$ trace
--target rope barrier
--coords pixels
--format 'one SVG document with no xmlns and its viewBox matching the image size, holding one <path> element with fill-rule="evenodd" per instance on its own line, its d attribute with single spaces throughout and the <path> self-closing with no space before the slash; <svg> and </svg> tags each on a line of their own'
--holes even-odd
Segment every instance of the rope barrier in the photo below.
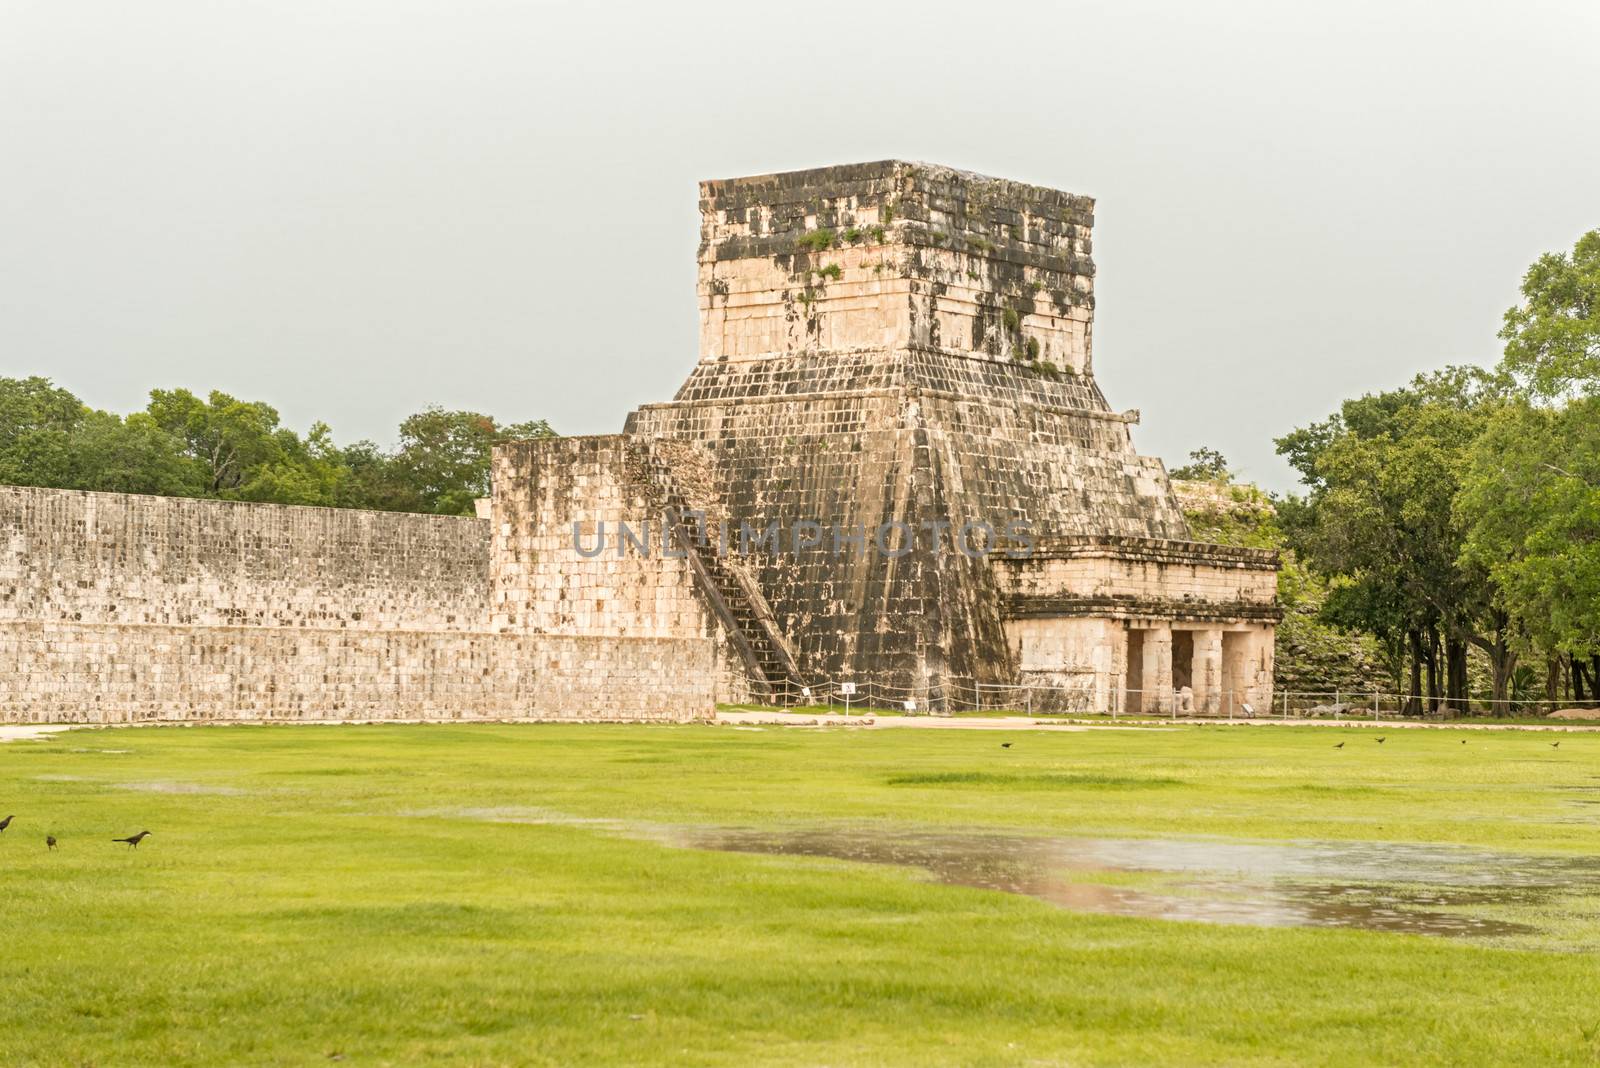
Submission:
<svg viewBox="0 0 1600 1068">
<path fill-rule="evenodd" d="M 1270 692 L 1225 690 L 1207 694 L 1186 687 L 1169 691 L 1023 683 L 1000 683 L 951 678 L 919 687 L 873 678 L 862 680 L 826 680 L 801 688 L 785 679 L 772 695 L 778 705 L 794 707 L 848 707 L 851 713 L 947 714 L 981 712 L 1006 712 L 1027 716 L 1095 715 L 1218 718 L 1339 718 L 1349 716 L 1399 717 L 1408 715 L 1439 719 L 1540 716 L 1556 709 L 1595 703 L 1522 697 L 1501 699 L 1473 696 L 1464 703 L 1375 689 L 1316 691 L 1275 690 Z"/>
</svg>

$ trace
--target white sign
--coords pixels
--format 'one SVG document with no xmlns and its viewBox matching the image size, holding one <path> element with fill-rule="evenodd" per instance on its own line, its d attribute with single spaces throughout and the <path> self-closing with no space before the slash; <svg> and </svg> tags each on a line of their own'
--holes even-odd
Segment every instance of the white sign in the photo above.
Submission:
<svg viewBox="0 0 1600 1068">
<path fill-rule="evenodd" d="M 915 699 L 909 699 L 904 702 L 904 710 L 907 712 L 915 712 L 917 708 Z"/>
<path fill-rule="evenodd" d="M 811 691 L 809 687 L 802 687 L 802 696 L 808 700 L 811 696 Z"/>
<path fill-rule="evenodd" d="M 852 682 L 844 682 L 839 684 L 839 692 L 845 696 L 852 696 L 856 694 L 856 685 Z"/>
</svg>

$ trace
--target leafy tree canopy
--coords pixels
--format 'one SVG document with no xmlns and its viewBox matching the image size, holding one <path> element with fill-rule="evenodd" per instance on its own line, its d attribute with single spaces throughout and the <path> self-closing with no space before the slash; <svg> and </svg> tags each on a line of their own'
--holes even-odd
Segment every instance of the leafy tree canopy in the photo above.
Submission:
<svg viewBox="0 0 1600 1068">
<path fill-rule="evenodd" d="M 518 438 L 554 435 L 547 423 L 538 420 L 502 426 L 481 413 L 428 408 L 401 422 L 398 446 L 388 450 L 365 440 L 340 448 L 326 423 L 315 423 L 304 436 L 283 425 L 275 407 L 214 391 L 203 398 L 185 389 L 153 389 L 147 409 L 122 416 L 88 408 L 75 395 L 43 378 L 0 378 L 0 483 L 111 491 L 471 515 L 474 499 L 489 492 L 490 452 L 495 444 Z"/>
<path fill-rule="evenodd" d="M 1521 286 L 1524 302 L 1506 311 L 1500 337 L 1505 341 L 1504 368 L 1524 381 L 1536 397 L 1553 398 L 1571 394 L 1600 395 L 1600 230 L 1593 230 L 1580 237 L 1571 253 L 1557 252 L 1545 254 L 1528 269 Z"/>
<path fill-rule="evenodd" d="M 1189 456 L 1190 462 L 1175 468 L 1170 472 L 1170 477 L 1178 480 L 1224 482 L 1231 479 L 1229 463 L 1221 452 L 1207 446 L 1203 446 L 1190 452 Z"/>
</svg>

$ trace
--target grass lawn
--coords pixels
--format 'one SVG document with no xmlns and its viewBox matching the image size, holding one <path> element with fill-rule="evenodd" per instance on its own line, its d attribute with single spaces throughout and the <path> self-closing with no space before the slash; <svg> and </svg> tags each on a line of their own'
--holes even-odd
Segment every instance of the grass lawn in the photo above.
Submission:
<svg viewBox="0 0 1600 1068">
<path fill-rule="evenodd" d="M 1600 735 L 1547 736 L 1522 732 L 1395 731 L 1381 747 L 1367 731 L 1281 727 L 1039 732 L 759 729 L 700 726 L 427 726 L 105 729 L 0 745 L 0 815 L 17 814 L 0 839 L 0 1064 L 505 1064 L 596 1065 L 1595 1064 L 1600 1054 L 1600 904 L 1564 917 L 1558 942 L 1497 944 L 1358 930 L 1232 926 L 1073 912 L 1024 896 L 939 884 L 918 870 L 818 858 L 697 851 L 640 839 L 617 826 L 870 827 L 892 832 L 990 828 L 1033 834 L 1449 843 L 1520 852 L 1596 854 L 1600 832 Z M 108 841 L 147 827 L 154 833 L 136 852 Z"/>
</svg>

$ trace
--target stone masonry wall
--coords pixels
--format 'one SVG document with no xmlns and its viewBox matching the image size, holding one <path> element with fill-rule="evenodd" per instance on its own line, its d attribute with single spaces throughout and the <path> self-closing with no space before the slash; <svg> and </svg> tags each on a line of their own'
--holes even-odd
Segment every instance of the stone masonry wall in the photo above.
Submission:
<svg viewBox="0 0 1600 1068">
<path fill-rule="evenodd" d="M 710 712 L 711 643 L 665 637 L 542 635 L 497 631 L 489 618 L 489 523 L 480 520 L 0 486 L 0 722 L 120 722 L 155 719 L 686 718 Z"/>
<path fill-rule="evenodd" d="M 1028 559 L 1000 559 L 995 566 L 1000 589 L 1013 610 L 1024 614 L 1055 613 L 1078 603 L 1097 614 L 1164 619 L 1195 617 L 1231 622 L 1277 618 L 1275 554 L 1268 551 L 1132 539 L 1062 539 L 1041 541 Z"/>
<path fill-rule="evenodd" d="M 484 630 L 488 603 L 488 526 L 478 519 L 0 486 L 0 622 L 31 620 L 105 623 L 433 631 Z"/>
<path fill-rule="evenodd" d="M 510 443 L 495 449 L 492 515 L 492 620 L 503 633 L 669 639 L 710 644 L 716 699 L 731 702 L 749 699 L 748 685 L 726 635 L 695 588 L 694 579 L 680 547 L 664 545 L 663 502 L 656 498 L 644 451 L 621 435 L 544 439 Z"/>
<path fill-rule="evenodd" d="M 777 353 L 918 347 L 996 359 L 1048 363 L 1077 374 L 1089 373 L 1093 298 L 1092 228 L 1094 203 L 1091 198 L 926 163 L 884 161 L 701 183 L 700 296 L 702 316 L 701 357 L 708 360 Z"/>
</svg>

